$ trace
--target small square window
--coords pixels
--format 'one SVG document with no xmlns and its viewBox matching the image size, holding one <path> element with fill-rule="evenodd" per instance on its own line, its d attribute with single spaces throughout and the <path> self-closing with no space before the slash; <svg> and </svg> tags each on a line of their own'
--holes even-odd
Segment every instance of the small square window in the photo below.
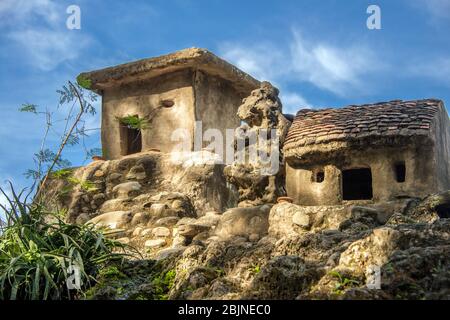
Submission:
<svg viewBox="0 0 450 320">
<path fill-rule="evenodd" d="M 313 171 L 312 174 L 311 178 L 312 182 L 318 183 L 322 183 L 323 182 L 325 178 L 325 174 L 323 170 L 319 170 L 317 171 Z"/>
<path fill-rule="evenodd" d="M 320 183 L 324 181 L 325 175 L 323 171 L 320 171 L 316 173 L 316 182 Z"/>
</svg>

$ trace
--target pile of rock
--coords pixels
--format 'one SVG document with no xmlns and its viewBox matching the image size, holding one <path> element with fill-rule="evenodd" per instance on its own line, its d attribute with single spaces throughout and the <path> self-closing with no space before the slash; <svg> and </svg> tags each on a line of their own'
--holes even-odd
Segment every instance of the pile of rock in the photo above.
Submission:
<svg viewBox="0 0 450 320">
<path fill-rule="evenodd" d="M 170 299 L 235 299 L 256 298 L 279 299 L 416 298 L 450 298 L 450 222 L 447 215 L 450 207 L 449 192 L 430 196 L 425 199 L 405 199 L 389 203 L 363 206 L 300 206 L 288 202 L 237 207 L 237 197 L 227 185 L 219 164 L 179 167 L 170 162 L 170 157 L 157 153 L 140 155 L 113 161 L 98 161 L 75 171 L 72 176 L 80 181 L 71 194 L 65 195 L 58 200 L 69 208 L 69 219 L 77 223 L 93 223 L 99 227 L 108 229 L 108 234 L 138 249 L 146 258 L 159 261 L 158 272 L 165 274 L 169 271 L 176 275 L 168 293 Z M 140 282 L 133 282 L 132 287 L 153 292 L 155 283 L 143 276 Z M 379 268 L 381 276 L 380 286 L 375 289 L 366 285 L 374 278 L 373 267 Z M 58 180 L 53 186 L 63 188 L 70 183 Z"/>
</svg>

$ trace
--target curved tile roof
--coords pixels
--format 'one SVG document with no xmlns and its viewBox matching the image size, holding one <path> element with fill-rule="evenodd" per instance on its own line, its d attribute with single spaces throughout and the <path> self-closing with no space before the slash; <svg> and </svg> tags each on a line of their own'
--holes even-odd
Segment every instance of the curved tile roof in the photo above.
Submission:
<svg viewBox="0 0 450 320">
<path fill-rule="evenodd" d="M 296 150 L 303 147 L 327 143 L 333 141 L 339 141 L 356 140 L 369 137 L 397 136 L 429 135 L 434 117 L 443 101 L 435 99 L 409 101 L 396 100 L 374 104 L 358 105 L 351 105 L 343 108 L 313 109 L 303 109 L 298 112 L 288 133 L 284 145 L 284 151 L 286 155 L 294 155 Z"/>
</svg>

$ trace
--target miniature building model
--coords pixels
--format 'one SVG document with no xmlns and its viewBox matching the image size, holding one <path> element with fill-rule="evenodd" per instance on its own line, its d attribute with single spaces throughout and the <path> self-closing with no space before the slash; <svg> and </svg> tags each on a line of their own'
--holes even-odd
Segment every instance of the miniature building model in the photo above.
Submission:
<svg viewBox="0 0 450 320">
<path fill-rule="evenodd" d="M 103 156 L 107 159 L 115 159 L 122 156 L 155 148 L 169 153 L 177 143 L 170 138 L 176 129 L 188 129 L 193 140 L 195 121 L 202 121 L 202 133 L 210 128 L 219 129 L 225 137 L 225 129 L 238 127 L 240 123 L 236 113 L 242 99 L 249 95 L 251 91 L 259 86 L 259 82 L 237 68 L 204 49 L 191 48 L 164 56 L 142 60 L 100 70 L 81 74 L 83 78 L 91 81 L 91 89 L 102 96 L 102 131 L 101 135 L 103 151 Z M 142 130 L 126 125 L 120 120 L 127 117 L 145 120 L 146 128 Z"/>
<path fill-rule="evenodd" d="M 393 200 L 405 197 L 423 197 L 431 193 L 450 189 L 450 121 L 442 101 L 436 100 L 405 101 L 397 100 L 371 105 L 351 106 L 338 109 L 300 110 L 297 114 L 287 136 L 284 146 L 284 153 L 286 160 L 286 187 L 288 196 L 292 197 L 295 203 L 303 205 L 331 205 L 363 200 L 376 202 Z"/>
<path fill-rule="evenodd" d="M 284 141 L 283 152 L 286 163 L 286 194 L 299 205 L 334 205 L 349 202 L 376 202 L 415 197 L 423 197 L 429 194 L 450 189 L 450 121 L 442 101 L 430 100 L 404 101 L 398 100 L 370 105 L 351 106 L 333 109 L 305 109 L 298 112 Z M 191 48 L 159 57 L 142 60 L 100 70 L 81 74 L 84 79 L 90 80 L 90 88 L 102 96 L 102 137 L 103 156 L 107 159 L 116 159 L 126 155 L 157 149 L 163 152 L 171 152 L 179 142 L 171 140 L 173 132 L 178 129 L 186 129 L 191 139 L 191 150 L 194 150 L 194 136 L 197 120 L 202 122 L 202 133 L 209 129 L 219 129 L 226 138 L 225 130 L 238 127 L 241 123 L 236 113 L 243 99 L 260 86 L 260 82 L 232 65 L 204 49 Z M 123 122 L 127 118 L 145 122 L 145 128 L 130 126 Z"/>
</svg>

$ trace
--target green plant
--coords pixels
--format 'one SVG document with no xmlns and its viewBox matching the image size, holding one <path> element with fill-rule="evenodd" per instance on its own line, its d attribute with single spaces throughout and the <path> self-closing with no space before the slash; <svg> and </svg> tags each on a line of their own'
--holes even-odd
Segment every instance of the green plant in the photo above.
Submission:
<svg viewBox="0 0 450 320">
<path fill-rule="evenodd" d="M 74 225 L 66 223 L 56 214 L 47 211 L 40 204 L 27 204 L 28 197 L 23 191 L 17 194 L 11 184 L 11 197 L 0 187 L 0 191 L 7 200 L 7 205 L 0 205 L 7 221 L 0 238 L 0 299 L 70 299 L 82 297 L 84 292 L 95 283 L 95 278 L 99 271 L 113 261 L 122 260 L 126 254 L 118 251 L 126 249 L 126 246 L 114 240 L 108 239 L 92 225 Z M 79 270 L 81 287 L 70 290 L 66 283 L 71 275 L 71 270 L 75 265 Z"/>
<path fill-rule="evenodd" d="M 160 274 L 153 279 L 152 283 L 155 289 L 155 299 L 162 300 L 167 300 L 168 298 L 168 292 L 170 291 L 174 284 L 176 275 L 176 271 L 173 269 L 170 270 L 164 273 Z"/>
<path fill-rule="evenodd" d="M 64 180 L 69 183 L 61 188 L 58 193 L 58 197 L 63 197 L 67 195 L 73 191 L 74 186 L 79 186 L 83 191 L 90 192 L 98 190 L 97 186 L 92 181 L 86 180 L 82 180 L 75 177 L 71 176 L 72 172 L 72 169 L 60 169 L 52 173 L 52 177 L 57 179 Z"/>
<path fill-rule="evenodd" d="M 126 276 L 121 272 L 117 266 L 113 265 L 109 266 L 108 266 L 100 270 L 99 275 L 99 276 L 107 278 L 111 278 L 115 279 L 126 278 Z"/>
<path fill-rule="evenodd" d="M 81 180 L 77 178 L 73 177 L 68 177 L 67 180 L 72 186 L 79 185 L 81 189 L 88 192 L 95 191 L 98 189 L 93 182 L 92 182 L 88 180 Z"/>
<path fill-rule="evenodd" d="M 360 285 L 360 281 L 353 279 L 349 278 L 334 270 L 335 271 L 330 271 L 329 274 L 330 275 L 338 280 L 336 284 L 333 292 L 336 294 L 342 294 L 344 290 L 353 287 Z"/>
<path fill-rule="evenodd" d="M 215 270 L 214 270 L 219 278 L 220 277 L 221 277 L 225 275 L 225 270 L 222 268 L 215 268 Z"/>
<path fill-rule="evenodd" d="M 69 177 L 72 173 L 72 170 L 67 168 L 62 168 L 64 169 L 57 170 L 52 173 L 52 175 L 54 178 L 61 179 L 65 179 Z"/>
<path fill-rule="evenodd" d="M 261 269 L 259 265 L 255 264 L 253 264 L 253 265 L 249 267 L 249 271 L 254 274 L 257 274 L 261 272 Z"/>
<path fill-rule="evenodd" d="M 26 103 L 28 104 L 23 104 L 21 108 L 19 108 L 19 111 L 22 112 L 26 112 L 35 113 L 36 115 L 37 111 L 37 106 L 33 104 L 30 104 Z"/>
<path fill-rule="evenodd" d="M 143 118 L 139 118 L 138 116 L 132 115 L 126 115 L 128 116 L 121 117 L 117 117 L 117 118 L 120 122 L 122 124 L 132 129 L 142 130 L 143 129 L 147 129 L 148 127 L 148 122 L 147 120 Z"/>
<path fill-rule="evenodd" d="M 46 108 L 42 110 L 35 105 L 27 103 L 20 107 L 18 111 L 31 113 L 37 116 L 41 116 L 45 119 L 44 130 L 44 135 L 39 150 L 34 155 L 33 159 L 36 165 L 34 169 L 28 169 L 24 176 L 34 179 L 32 189 L 36 188 L 35 198 L 38 200 L 47 184 L 49 176 L 62 169 L 69 167 L 72 164 L 67 159 L 63 159 L 63 153 L 67 147 L 81 144 L 85 150 L 87 154 L 93 152 L 86 149 L 84 140 L 88 135 L 88 131 L 97 130 L 97 128 L 85 128 L 87 115 L 94 115 L 96 111 L 93 104 L 97 98 L 96 94 L 85 90 L 91 88 L 91 81 L 81 75 L 77 78 L 77 84 L 70 81 L 59 90 L 56 91 L 59 95 L 59 102 L 57 106 L 57 110 Z M 59 136 L 59 140 L 54 150 L 46 146 L 49 135 L 55 133 Z M 56 123 L 62 123 L 61 132 L 55 130 Z M 58 118 L 63 114 L 65 116 L 61 119 Z"/>
</svg>

